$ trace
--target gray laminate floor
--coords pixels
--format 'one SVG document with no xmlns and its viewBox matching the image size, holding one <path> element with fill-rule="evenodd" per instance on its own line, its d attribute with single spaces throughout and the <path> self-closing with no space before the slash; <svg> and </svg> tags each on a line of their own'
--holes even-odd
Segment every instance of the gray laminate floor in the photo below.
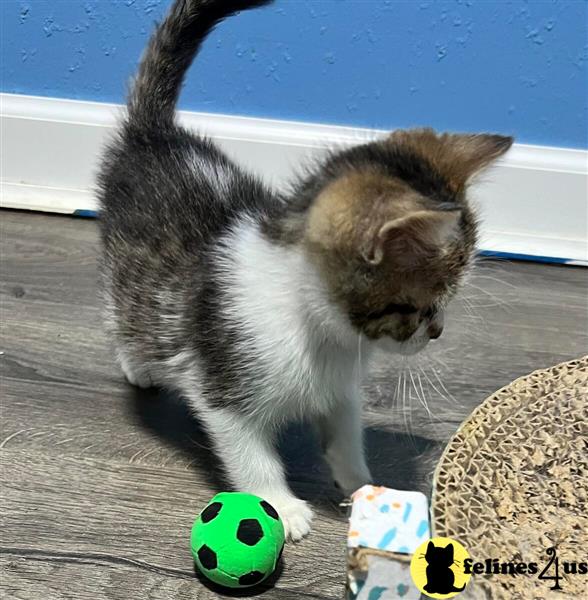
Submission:
<svg viewBox="0 0 588 600">
<path fill-rule="evenodd" d="M 193 517 L 222 484 L 214 472 L 206 438 L 178 400 L 155 392 L 139 392 L 124 382 L 102 329 L 96 281 L 97 224 L 92 220 L 4 211 L 1 215 L 2 268 L 1 299 L 2 318 L 1 365 L 1 560 L 0 595 L 8 599 L 186 599 L 219 597 L 195 578 L 188 542 Z M 489 394 L 522 374 L 585 354 L 588 348 L 587 269 L 525 263 L 485 262 L 466 290 L 467 300 L 454 303 L 445 334 L 410 369 L 397 359 L 384 359 L 365 383 L 367 443 L 376 481 L 392 487 L 429 489 L 432 470 L 443 445 L 471 410 Z M 301 544 L 286 547 L 284 569 L 272 586 L 257 590 L 267 599 L 341 598 L 344 581 L 345 518 L 311 437 L 304 427 L 294 427 L 283 438 L 283 452 L 294 488 L 314 504 L 317 514 L 314 530 Z"/>
</svg>

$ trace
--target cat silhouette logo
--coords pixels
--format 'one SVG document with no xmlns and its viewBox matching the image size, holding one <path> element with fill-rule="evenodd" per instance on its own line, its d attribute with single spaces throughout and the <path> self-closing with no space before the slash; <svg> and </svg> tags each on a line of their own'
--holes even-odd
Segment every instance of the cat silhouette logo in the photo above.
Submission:
<svg viewBox="0 0 588 600">
<path fill-rule="evenodd" d="M 411 576 L 417 588 L 425 595 L 432 598 L 452 598 L 464 590 L 472 574 L 464 574 L 464 560 L 470 557 L 467 550 L 458 542 L 449 538 L 441 537 L 436 537 L 425 542 L 417 548 L 412 558 L 410 568 Z"/>
</svg>

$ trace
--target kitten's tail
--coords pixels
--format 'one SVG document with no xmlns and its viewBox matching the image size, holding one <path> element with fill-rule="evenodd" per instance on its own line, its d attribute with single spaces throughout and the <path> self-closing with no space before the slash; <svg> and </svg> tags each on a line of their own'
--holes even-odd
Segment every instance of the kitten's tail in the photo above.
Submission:
<svg viewBox="0 0 588 600">
<path fill-rule="evenodd" d="M 134 82 L 128 104 L 130 123 L 151 127 L 160 127 L 172 124 L 177 101 L 184 76 L 204 40 L 209 33 L 220 21 L 238 11 L 268 4 L 274 0 L 176 0 L 166 18 L 156 29 L 149 42 Z"/>
</svg>

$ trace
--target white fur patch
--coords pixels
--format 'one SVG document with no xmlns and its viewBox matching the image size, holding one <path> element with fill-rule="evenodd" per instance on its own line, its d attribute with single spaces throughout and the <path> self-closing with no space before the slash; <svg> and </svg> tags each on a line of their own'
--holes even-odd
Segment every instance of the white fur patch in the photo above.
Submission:
<svg viewBox="0 0 588 600">
<path fill-rule="evenodd" d="M 430 340 L 427 331 L 428 323 L 422 322 L 412 336 L 407 341 L 399 342 L 390 337 L 384 337 L 372 343 L 379 349 L 384 352 L 408 356 L 415 355 L 426 347 Z"/>
<path fill-rule="evenodd" d="M 294 247 L 282 247 L 271 243 L 262 236 L 255 222 L 245 221 L 223 241 L 223 251 L 219 259 L 227 286 L 225 312 L 239 330 L 246 331 L 253 347 L 243 348 L 249 353 L 254 352 L 258 357 L 254 376 L 258 383 L 259 393 L 258 413 L 262 418 L 277 421 L 293 418 L 326 413 L 337 400 L 355 394 L 358 381 L 357 363 L 358 353 L 358 336 L 347 319 L 328 298 L 324 283 L 301 249 Z"/>
</svg>

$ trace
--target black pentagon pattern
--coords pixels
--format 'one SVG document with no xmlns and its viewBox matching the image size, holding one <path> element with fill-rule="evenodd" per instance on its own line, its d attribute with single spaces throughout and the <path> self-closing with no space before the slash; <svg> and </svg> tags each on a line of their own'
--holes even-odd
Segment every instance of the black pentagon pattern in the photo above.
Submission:
<svg viewBox="0 0 588 600">
<path fill-rule="evenodd" d="M 261 506 L 267 515 L 276 520 L 279 520 L 279 516 L 277 512 L 273 506 L 263 499 L 260 503 Z"/>
<path fill-rule="evenodd" d="M 205 569 L 210 570 L 217 568 L 218 563 L 216 553 L 212 549 L 205 545 L 204 545 L 197 551 L 198 558 L 201 564 Z"/>
<path fill-rule="evenodd" d="M 207 506 L 203 511 L 200 516 L 203 523 L 207 523 L 211 521 L 218 515 L 222 508 L 222 503 L 218 502 L 214 502 Z"/>
<path fill-rule="evenodd" d="M 264 579 L 265 575 L 258 571 L 251 571 L 251 572 L 241 576 L 239 579 L 239 584 L 243 586 L 252 586 L 258 583 Z"/>
<path fill-rule="evenodd" d="M 240 521 L 237 532 L 237 539 L 248 546 L 254 546 L 263 538 L 263 531 L 259 522 L 255 519 L 244 519 Z"/>
</svg>

